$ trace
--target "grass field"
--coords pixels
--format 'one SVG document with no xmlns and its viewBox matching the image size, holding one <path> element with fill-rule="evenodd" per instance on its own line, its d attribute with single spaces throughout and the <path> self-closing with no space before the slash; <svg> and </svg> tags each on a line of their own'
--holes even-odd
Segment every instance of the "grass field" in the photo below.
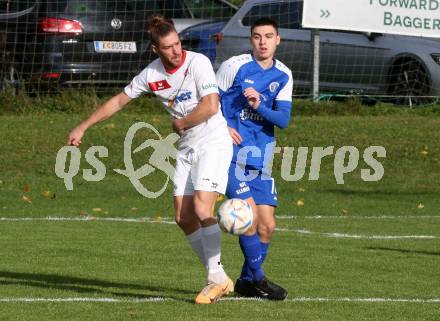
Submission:
<svg viewBox="0 0 440 321">
<path fill-rule="evenodd" d="M 135 122 L 146 121 L 154 125 L 164 137 L 171 131 L 167 115 L 137 110 L 129 110 L 90 130 L 83 141 L 81 169 L 91 168 L 83 156 L 89 146 L 100 145 L 108 147 L 108 157 L 101 159 L 107 169 L 107 176 L 99 182 L 84 181 L 82 171 L 73 179 L 74 191 L 67 191 L 62 180 L 54 174 L 56 152 L 64 145 L 67 133 L 86 114 L 59 112 L 4 113 L 0 118 L 0 133 L 2 140 L 0 183 L 0 320 L 330 320 L 440 320 L 440 153 L 439 142 L 440 114 L 436 108 L 420 110 L 332 105 L 326 110 L 300 107 L 289 128 L 278 132 L 278 145 L 296 147 L 356 146 L 361 154 L 369 145 L 385 146 L 387 157 L 379 160 L 384 168 L 384 178 L 377 182 L 363 182 L 360 169 L 368 167 L 362 160 L 353 172 L 344 176 L 345 184 L 337 185 L 334 175 L 334 155 L 324 158 L 318 181 L 308 181 L 309 160 L 305 178 L 295 182 L 287 182 L 280 178 L 281 156 L 275 157 L 274 168 L 280 205 L 277 210 L 279 230 L 275 233 L 265 268 L 268 275 L 288 288 L 289 298 L 284 302 L 246 301 L 231 297 L 211 306 L 195 306 L 192 299 L 203 284 L 203 269 L 192 254 L 181 232 L 173 222 L 171 187 L 158 199 L 143 198 L 126 178 L 112 170 L 124 168 L 123 144 L 128 128 Z M 235 236 L 223 235 L 223 264 L 233 278 L 239 274 L 242 258 Z M 166 176 L 157 171 L 141 181 L 149 189 L 160 189 Z M 148 152 L 135 158 L 137 168 L 147 160 Z M 141 131 L 136 138 L 135 144 L 141 144 L 149 135 Z"/>
</svg>

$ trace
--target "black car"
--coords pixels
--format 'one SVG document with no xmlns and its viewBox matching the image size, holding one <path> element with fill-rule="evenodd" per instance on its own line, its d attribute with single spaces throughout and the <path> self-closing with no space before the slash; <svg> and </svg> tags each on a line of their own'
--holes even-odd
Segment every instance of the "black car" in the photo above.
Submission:
<svg viewBox="0 0 440 321">
<path fill-rule="evenodd" d="M 176 18 L 191 18 L 190 13 L 182 1 L 176 0 L 118 1 L 76 0 L 20 1 L 0 1 L 0 37 L 2 45 L 2 79 L 13 84 L 24 84 L 31 88 L 40 92 L 46 89 L 52 90 L 61 87 L 88 84 L 103 86 L 119 87 L 125 84 L 155 57 L 150 49 L 150 43 L 146 30 L 147 19 L 153 14 L 160 14 L 169 19 Z"/>
</svg>

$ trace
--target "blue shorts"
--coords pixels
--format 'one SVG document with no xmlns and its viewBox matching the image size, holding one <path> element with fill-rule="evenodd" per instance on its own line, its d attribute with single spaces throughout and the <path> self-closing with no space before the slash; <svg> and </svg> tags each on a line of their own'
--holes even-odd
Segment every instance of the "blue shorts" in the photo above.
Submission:
<svg viewBox="0 0 440 321">
<path fill-rule="evenodd" d="M 226 196 L 229 198 L 247 199 L 252 197 L 257 205 L 266 205 L 277 206 L 277 196 L 274 179 L 267 174 L 263 174 L 261 169 L 257 169 L 254 167 L 246 165 L 243 169 L 243 165 L 238 165 L 233 162 L 229 167 L 227 188 L 226 189 Z M 252 177 L 257 174 L 255 178 Z"/>
</svg>

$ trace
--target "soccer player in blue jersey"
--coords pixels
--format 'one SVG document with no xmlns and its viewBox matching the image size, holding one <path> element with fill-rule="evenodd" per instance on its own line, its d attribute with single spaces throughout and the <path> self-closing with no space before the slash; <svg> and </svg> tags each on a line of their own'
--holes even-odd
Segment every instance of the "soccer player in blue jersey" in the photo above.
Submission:
<svg viewBox="0 0 440 321">
<path fill-rule="evenodd" d="M 230 198 L 243 198 L 252 206 L 254 213 L 254 225 L 243 235 L 239 236 L 239 243 L 245 258 L 241 274 L 235 285 L 235 292 L 242 296 L 263 298 L 271 300 L 282 300 L 286 298 L 287 291 L 273 282 L 269 281 L 262 269 L 262 265 L 267 255 L 270 240 L 275 227 L 274 213 L 277 202 L 275 185 L 269 169 L 269 164 L 272 158 L 275 144 L 274 127 L 285 128 L 289 125 L 292 103 L 292 75 L 290 69 L 273 57 L 280 40 L 276 22 L 269 18 L 260 18 L 252 25 L 250 39 L 252 53 L 232 57 L 222 64 L 216 75 L 220 92 L 222 112 L 227 121 L 230 134 L 234 142 L 234 154 L 229 171 L 229 177 L 226 195 Z"/>
</svg>

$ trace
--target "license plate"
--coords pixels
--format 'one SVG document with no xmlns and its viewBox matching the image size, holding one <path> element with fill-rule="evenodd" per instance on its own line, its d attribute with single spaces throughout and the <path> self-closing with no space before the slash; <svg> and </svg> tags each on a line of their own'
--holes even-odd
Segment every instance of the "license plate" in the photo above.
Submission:
<svg viewBox="0 0 440 321">
<path fill-rule="evenodd" d="M 94 41 L 94 45 L 96 53 L 97 52 L 112 52 L 131 53 L 135 53 L 136 51 L 136 43 L 134 42 L 128 42 L 106 41 Z"/>
</svg>

